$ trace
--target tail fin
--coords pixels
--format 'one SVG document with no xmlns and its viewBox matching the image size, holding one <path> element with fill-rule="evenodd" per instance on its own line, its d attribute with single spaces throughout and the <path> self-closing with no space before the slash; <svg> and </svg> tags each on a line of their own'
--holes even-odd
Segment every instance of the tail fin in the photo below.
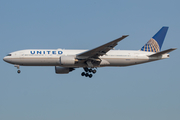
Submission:
<svg viewBox="0 0 180 120">
<path fill-rule="evenodd" d="M 140 49 L 141 51 L 152 52 L 160 52 L 161 50 L 162 45 L 164 41 L 164 39 L 166 35 L 168 28 L 169 27 L 162 27 L 148 42 Z"/>
</svg>

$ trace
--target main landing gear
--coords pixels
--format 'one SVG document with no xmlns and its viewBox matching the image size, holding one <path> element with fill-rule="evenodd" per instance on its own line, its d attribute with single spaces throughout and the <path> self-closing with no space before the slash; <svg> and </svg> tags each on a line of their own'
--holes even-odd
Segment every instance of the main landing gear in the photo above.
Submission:
<svg viewBox="0 0 180 120">
<path fill-rule="evenodd" d="M 91 73 L 95 74 L 96 72 L 96 70 L 94 69 L 90 69 L 92 68 L 88 69 L 90 68 L 84 68 L 84 71 L 86 72 L 82 72 L 81 75 L 87 77 L 91 78 L 93 75 Z"/>
<path fill-rule="evenodd" d="M 21 67 L 18 65 L 14 65 L 15 68 L 16 66 L 18 70 L 17 71 L 18 74 L 22 73 L 21 72 L 19 68 Z"/>
</svg>

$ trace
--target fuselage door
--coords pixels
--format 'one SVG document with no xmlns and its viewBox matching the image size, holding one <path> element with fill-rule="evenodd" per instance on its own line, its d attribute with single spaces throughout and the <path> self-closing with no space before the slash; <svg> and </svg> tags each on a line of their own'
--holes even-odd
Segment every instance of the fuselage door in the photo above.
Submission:
<svg viewBox="0 0 180 120">
<path fill-rule="evenodd" d="M 19 56 L 18 54 L 19 58 L 24 58 L 25 54 L 23 52 L 19 52 Z"/>
</svg>

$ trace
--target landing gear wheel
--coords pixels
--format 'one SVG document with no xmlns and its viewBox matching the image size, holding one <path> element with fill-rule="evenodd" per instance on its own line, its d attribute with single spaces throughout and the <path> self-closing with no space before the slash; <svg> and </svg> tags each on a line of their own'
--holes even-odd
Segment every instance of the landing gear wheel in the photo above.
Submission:
<svg viewBox="0 0 180 120">
<path fill-rule="evenodd" d="M 82 72 L 81 75 L 87 77 L 92 78 L 94 76 L 92 75 L 95 74 L 97 71 L 93 68 L 83 67 L 85 68 L 83 68 L 85 72 Z M 90 73 L 94 73 L 93 74 L 92 74 Z"/>
<path fill-rule="evenodd" d="M 19 68 L 21 67 L 18 65 L 14 65 L 14 68 L 15 66 L 18 70 L 17 71 L 18 74 L 21 72 Z"/>
<path fill-rule="evenodd" d="M 84 71 L 87 72 L 89 71 L 88 68 L 84 68 Z"/>
<path fill-rule="evenodd" d="M 17 71 L 18 75 L 21 71 L 19 70 Z"/>
<path fill-rule="evenodd" d="M 85 72 L 82 72 L 81 75 L 84 76 L 85 74 Z"/>
<path fill-rule="evenodd" d="M 94 75 L 91 74 L 89 74 L 89 78 L 90 78 Z"/>
<path fill-rule="evenodd" d="M 87 73 L 84 75 L 87 77 L 90 75 Z"/>
<path fill-rule="evenodd" d="M 89 69 L 90 74 L 92 71 L 92 69 Z"/>
<path fill-rule="evenodd" d="M 95 68 L 92 72 L 95 74 L 96 72 Z"/>
</svg>

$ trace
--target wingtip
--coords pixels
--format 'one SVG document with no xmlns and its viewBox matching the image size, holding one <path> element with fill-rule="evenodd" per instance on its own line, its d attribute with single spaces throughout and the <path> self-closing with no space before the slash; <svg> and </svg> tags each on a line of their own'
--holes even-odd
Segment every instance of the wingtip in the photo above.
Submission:
<svg viewBox="0 0 180 120">
<path fill-rule="evenodd" d="M 128 37 L 130 35 L 124 35 L 121 37 Z"/>
</svg>

